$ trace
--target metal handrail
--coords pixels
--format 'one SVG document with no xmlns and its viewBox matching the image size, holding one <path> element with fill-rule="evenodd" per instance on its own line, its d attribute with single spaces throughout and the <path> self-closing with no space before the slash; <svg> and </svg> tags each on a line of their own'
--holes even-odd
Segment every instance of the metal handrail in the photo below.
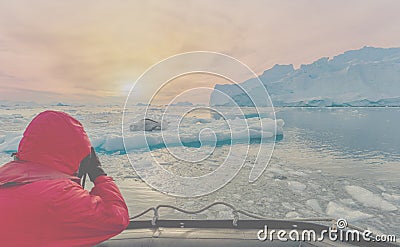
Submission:
<svg viewBox="0 0 400 247">
<path fill-rule="evenodd" d="M 231 204 L 224 202 L 214 202 L 200 209 L 196 210 L 186 210 L 173 205 L 161 204 L 155 207 L 151 207 L 136 215 L 130 217 L 130 220 L 133 220 L 147 214 L 151 211 L 153 211 L 152 225 L 155 226 L 160 214 L 159 213 L 160 208 L 169 208 L 187 214 L 197 214 L 207 210 L 212 207 L 218 205 L 222 205 L 232 209 L 233 221 L 233 225 L 237 227 L 237 223 L 239 220 L 239 214 L 241 214 L 255 219 L 262 220 L 286 221 L 303 222 L 331 222 L 334 227 L 336 225 L 337 219 L 333 218 L 305 218 L 283 219 L 278 219 L 270 218 L 238 209 Z M 347 227 L 360 231 L 366 230 L 348 223 Z"/>
</svg>

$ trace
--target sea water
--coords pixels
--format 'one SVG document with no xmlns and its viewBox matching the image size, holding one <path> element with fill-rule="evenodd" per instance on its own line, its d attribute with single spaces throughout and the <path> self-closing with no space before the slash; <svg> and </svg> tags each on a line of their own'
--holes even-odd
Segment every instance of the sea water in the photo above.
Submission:
<svg viewBox="0 0 400 247">
<path fill-rule="evenodd" d="M 249 183 L 248 178 L 251 168 L 251 162 L 255 160 L 257 154 L 252 148 L 257 142 L 250 144 L 250 150 L 245 165 L 233 180 L 224 187 L 209 195 L 193 198 L 179 198 L 166 195 L 146 185 L 134 171 L 125 153 L 121 135 L 122 110 L 120 106 L 93 106 L 11 107 L 0 108 L 0 161 L 4 163 L 10 160 L 10 154 L 16 150 L 23 131 L 31 119 L 42 110 L 50 108 L 68 112 L 82 122 L 99 154 L 101 160 L 108 174 L 115 179 L 126 199 L 131 216 L 158 204 L 169 204 L 193 210 L 216 201 L 223 201 L 233 204 L 238 208 L 272 218 L 324 217 L 345 218 L 349 223 L 371 229 L 374 233 L 393 234 L 400 235 L 400 179 L 400 147 L 400 108 L 276 108 L 276 117 L 284 121 L 283 135 L 278 138 L 268 167 L 259 179 L 253 183 Z M 229 152 L 229 142 L 218 145 L 208 159 L 198 163 L 176 162 L 171 156 L 168 149 L 161 147 L 151 151 L 166 170 L 184 176 L 200 176 L 215 171 Z M 229 209 L 220 206 L 194 216 L 183 215 L 169 210 L 160 211 L 161 218 L 231 219 L 232 215 Z M 139 162 L 145 150 L 130 150 L 134 162 Z M 197 116 L 201 121 L 211 123 L 215 120 L 212 115 L 201 114 Z M 247 148 L 247 143 L 236 142 L 231 145 Z M 195 152 L 199 147 L 187 147 Z M 252 118 L 258 116 L 250 113 L 247 117 Z M 159 181 L 166 183 L 170 181 Z"/>
</svg>

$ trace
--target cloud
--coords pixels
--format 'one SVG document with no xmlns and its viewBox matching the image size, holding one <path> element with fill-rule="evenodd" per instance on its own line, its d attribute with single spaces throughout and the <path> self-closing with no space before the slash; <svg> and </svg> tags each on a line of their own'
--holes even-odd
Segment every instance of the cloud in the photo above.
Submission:
<svg viewBox="0 0 400 247">
<path fill-rule="evenodd" d="M 45 0 L 31 1 L 0 1 L 0 67 L 4 73 L 13 78 L 0 77 L 0 86 L 13 85 L 17 84 L 18 88 L 47 91 L 64 94 L 80 94 L 111 97 L 120 95 L 127 84 L 131 83 L 150 66 L 165 58 L 178 53 L 196 50 L 208 50 L 220 52 L 233 56 L 246 63 L 259 74 L 276 63 L 292 63 L 296 66 L 302 63 L 309 63 L 323 56 L 333 56 L 346 50 L 358 48 L 367 45 L 387 47 L 392 46 L 400 46 L 400 34 L 397 30 L 400 23 L 400 16 L 396 13 L 400 6 L 400 2 L 395 0 L 371 1 L 352 0 L 324 1 L 313 0 L 253 1 L 185 1 L 181 0 L 167 1 L 56 1 Z"/>
</svg>

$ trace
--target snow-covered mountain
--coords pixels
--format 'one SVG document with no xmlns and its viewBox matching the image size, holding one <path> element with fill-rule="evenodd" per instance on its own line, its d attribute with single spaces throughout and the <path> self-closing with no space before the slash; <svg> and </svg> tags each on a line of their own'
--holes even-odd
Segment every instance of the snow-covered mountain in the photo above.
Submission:
<svg viewBox="0 0 400 247">
<path fill-rule="evenodd" d="M 330 59 L 326 57 L 320 59 L 310 64 L 303 65 L 298 69 L 294 69 L 293 65 L 276 65 L 258 77 L 267 89 L 275 106 L 400 106 L 400 48 L 383 48 L 365 47 L 358 50 L 351 50 Z M 229 84 L 223 85 L 217 84 L 210 99 L 210 105 L 229 105 L 225 98 L 219 97 L 215 90 L 220 90 L 230 96 L 241 106 L 252 106 L 251 102 L 248 96 L 236 85 Z M 257 90 L 264 90 L 255 77 L 239 84 L 252 95 L 256 95 Z"/>
</svg>

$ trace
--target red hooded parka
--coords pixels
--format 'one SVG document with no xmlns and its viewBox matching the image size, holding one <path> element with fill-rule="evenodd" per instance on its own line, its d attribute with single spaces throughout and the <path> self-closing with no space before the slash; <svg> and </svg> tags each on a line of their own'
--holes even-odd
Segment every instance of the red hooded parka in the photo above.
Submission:
<svg viewBox="0 0 400 247">
<path fill-rule="evenodd" d="M 91 144 L 80 122 L 63 112 L 51 111 L 44 111 L 34 118 L 27 128 L 20 143 L 16 157 L 20 160 L 7 163 L 0 168 L 0 246 L 92 246 L 105 240 L 119 233 L 126 228 L 129 223 L 128 209 L 120 192 L 112 178 L 104 175 L 96 178 L 94 188 L 89 192 L 81 187 L 78 178 L 74 176 L 82 159 L 90 153 Z"/>
</svg>

